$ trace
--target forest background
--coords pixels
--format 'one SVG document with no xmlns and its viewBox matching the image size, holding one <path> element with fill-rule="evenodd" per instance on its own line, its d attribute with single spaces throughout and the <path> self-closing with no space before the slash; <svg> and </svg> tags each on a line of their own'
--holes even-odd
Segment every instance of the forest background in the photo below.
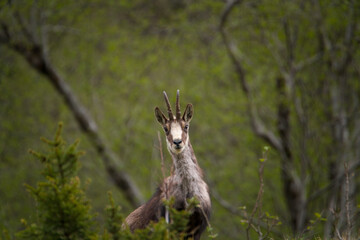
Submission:
<svg viewBox="0 0 360 240">
<path fill-rule="evenodd" d="M 164 89 L 174 101 L 176 89 L 180 89 L 182 106 L 191 101 L 195 112 L 191 127 L 190 137 L 200 165 L 203 169 L 210 187 L 213 205 L 211 224 L 220 239 L 241 239 L 245 234 L 251 211 L 255 207 L 259 209 L 257 198 L 264 182 L 260 213 L 256 223 L 265 224 L 269 219 L 276 218 L 276 226 L 272 226 L 273 236 L 339 237 L 359 236 L 359 204 L 360 128 L 359 1 L 328 0 L 284 1 L 157 0 L 107 1 L 92 0 L 66 1 L 28 1 L 0 0 L 0 227 L 14 233 L 22 229 L 20 218 L 36 219 L 35 205 L 23 184 L 35 185 L 41 178 L 41 166 L 28 152 L 28 148 L 41 149 L 40 136 L 52 136 L 59 121 L 64 122 L 64 137 L 70 142 L 79 138 L 86 153 L 81 159 L 80 179 L 92 181 L 85 190 L 100 223 L 104 221 L 103 212 L 108 200 L 106 192 L 110 190 L 126 216 L 139 202 L 149 198 L 162 178 L 158 138 L 158 131 L 162 131 L 154 116 L 155 105 L 165 109 L 162 93 Z M 269 146 L 265 163 L 263 154 L 264 146 Z M 170 155 L 165 153 L 167 166 L 171 165 Z M 259 167 L 263 162 L 265 167 L 259 179 Z"/>
</svg>

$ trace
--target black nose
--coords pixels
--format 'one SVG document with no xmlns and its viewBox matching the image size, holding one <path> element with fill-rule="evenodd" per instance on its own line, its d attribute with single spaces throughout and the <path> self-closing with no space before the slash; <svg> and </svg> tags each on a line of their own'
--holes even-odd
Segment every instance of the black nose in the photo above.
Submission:
<svg viewBox="0 0 360 240">
<path fill-rule="evenodd" d="M 178 139 L 175 139 L 173 142 L 174 144 L 179 145 L 182 143 L 182 140 Z"/>
</svg>

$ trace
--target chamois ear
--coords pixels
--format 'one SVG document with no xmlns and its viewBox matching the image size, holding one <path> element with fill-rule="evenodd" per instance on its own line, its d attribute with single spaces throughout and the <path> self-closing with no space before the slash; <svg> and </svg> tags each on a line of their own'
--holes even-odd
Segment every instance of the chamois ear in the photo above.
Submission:
<svg viewBox="0 0 360 240">
<path fill-rule="evenodd" d="M 191 104 L 189 104 L 187 105 L 182 118 L 185 122 L 190 122 L 193 116 L 193 105 Z"/>
<path fill-rule="evenodd" d="M 155 115 L 158 122 L 162 125 L 164 125 L 166 123 L 167 119 L 160 109 L 157 106 L 155 109 Z"/>
</svg>

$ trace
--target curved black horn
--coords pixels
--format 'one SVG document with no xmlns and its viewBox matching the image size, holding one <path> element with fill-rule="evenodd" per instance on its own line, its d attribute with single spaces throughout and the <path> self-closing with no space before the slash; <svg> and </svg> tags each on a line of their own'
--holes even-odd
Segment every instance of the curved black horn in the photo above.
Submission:
<svg viewBox="0 0 360 240">
<path fill-rule="evenodd" d="M 170 103 L 167 95 L 165 91 L 163 91 L 164 96 L 167 107 L 169 118 L 169 120 L 173 120 L 174 119 L 173 114 L 172 112 Z"/>
<path fill-rule="evenodd" d="M 180 119 L 181 117 L 181 113 L 179 99 L 179 90 L 177 90 L 176 103 L 176 119 Z"/>
</svg>

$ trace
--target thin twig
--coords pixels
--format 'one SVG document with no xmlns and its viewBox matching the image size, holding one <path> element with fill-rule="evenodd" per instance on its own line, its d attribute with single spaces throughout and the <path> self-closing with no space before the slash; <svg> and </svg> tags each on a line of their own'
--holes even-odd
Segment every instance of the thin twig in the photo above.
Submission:
<svg viewBox="0 0 360 240">
<path fill-rule="evenodd" d="M 248 226 L 246 230 L 247 234 L 247 239 L 251 239 L 249 237 L 249 231 L 253 221 L 254 215 L 255 217 L 256 212 L 258 212 L 259 219 L 261 218 L 262 202 L 262 198 L 264 190 L 264 183 L 263 179 L 264 167 L 265 162 L 267 159 L 267 151 L 269 150 L 265 149 L 263 153 L 263 157 L 260 161 L 259 172 L 260 185 L 256 201 L 255 205 L 250 216 L 248 220 Z M 261 238 L 262 234 L 262 233 L 260 229 L 256 229 L 254 228 L 256 232 L 260 235 Z"/>
<path fill-rule="evenodd" d="M 246 213 L 242 211 L 241 211 L 236 207 L 234 207 L 234 204 L 230 203 L 226 200 L 222 198 L 220 194 L 216 191 L 214 187 L 212 187 L 211 194 L 213 198 L 219 205 L 229 212 L 234 215 L 242 218 L 247 220 L 248 222 L 248 217 Z M 258 225 L 263 228 L 268 228 L 267 223 L 264 222 L 259 219 L 254 219 L 253 222 L 254 224 Z M 283 236 L 281 232 L 274 229 L 270 229 L 270 232 L 280 237 Z"/>
<path fill-rule="evenodd" d="M 319 197 L 324 195 L 325 192 L 331 189 L 335 186 L 336 186 L 342 182 L 346 176 L 345 172 L 344 172 L 342 173 L 341 173 L 326 186 L 318 190 L 314 193 L 308 198 L 308 202 L 310 202 Z M 360 160 L 358 160 L 358 161 L 351 165 L 348 170 L 348 174 L 350 174 L 352 173 L 360 167 Z"/>
<path fill-rule="evenodd" d="M 336 227 L 335 231 L 337 236 L 339 240 L 343 240 L 343 238 L 340 233 L 338 229 Z"/>
<path fill-rule="evenodd" d="M 338 215 L 334 209 L 330 209 L 330 211 L 333 216 L 335 220 L 334 227 L 335 225 L 335 232 L 339 240 L 343 240 L 343 238 L 340 233 L 338 227 L 337 229 L 337 225 L 336 223 L 339 217 L 338 216 Z"/>
<path fill-rule="evenodd" d="M 161 160 L 161 167 L 163 178 L 163 187 L 164 187 L 163 191 L 165 194 L 165 199 L 167 200 L 169 199 L 168 194 L 168 184 L 166 180 L 165 173 L 165 169 L 164 158 L 162 148 L 162 143 L 160 133 L 158 130 L 158 135 L 159 149 Z M 170 221 L 169 214 L 169 210 L 167 204 L 165 207 L 165 219 L 166 223 L 169 223 Z"/>
<path fill-rule="evenodd" d="M 350 209 L 349 192 L 349 185 L 350 187 L 349 179 L 348 162 L 344 163 L 344 167 L 346 179 L 345 184 L 345 203 L 346 213 L 347 225 L 345 238 L 348 239 L 350 238 L 351 232 L 351 228 L 350 213 Z"/>
<path fill-rule="evenodd" d="M 161 160 L 161 167 L 163 178 L 164 181 L 165 179 L 165 173 L 164 158 L 162 148 L 162 143 L 160 133 L 158 130 L 158 135 L 159 149 Z"/>
<path fill-rule="evenodd" d="M 203 209 L 200 203 L 199 205 L 197 206 L 201 209 L 202 213 L 205 218 L 207 225 L 211 231 L 211 235 L 214 235 L 213 231 L 212 233 L 212 228 L 208 217 L 204 210 Z"/>
</svg>

